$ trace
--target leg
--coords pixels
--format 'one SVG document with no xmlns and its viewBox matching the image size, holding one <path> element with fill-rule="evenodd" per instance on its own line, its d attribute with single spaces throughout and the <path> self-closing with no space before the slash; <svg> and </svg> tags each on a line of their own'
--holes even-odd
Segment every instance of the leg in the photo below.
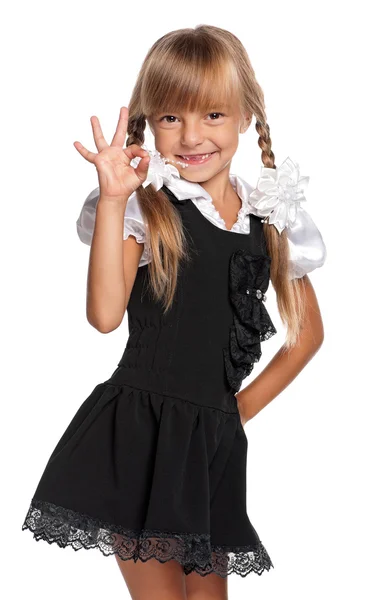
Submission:
<svg viewBox="0 0 374 600">
<path fill-rule="evenodd" d="M 162 563 L 153 558 L 143 562 L 139 559 L 136 563 L 131 559 L 127 560 L 123 560 L 116 555 L 115 556 L 119 567 L 127 585 L 132 600 L 186 600 L 185 581 L 185 575 L 181 566 L 177 561 L 172 560 Z"/>
<path fill-rule="evenodd" d="M 228 579 L 213 573 L 205 576 L 202 576 L 193 572 L 187 575 L 185 581 L 186 585 L 187 597 L 188 600 L 228 600 Z"/>
</svg>

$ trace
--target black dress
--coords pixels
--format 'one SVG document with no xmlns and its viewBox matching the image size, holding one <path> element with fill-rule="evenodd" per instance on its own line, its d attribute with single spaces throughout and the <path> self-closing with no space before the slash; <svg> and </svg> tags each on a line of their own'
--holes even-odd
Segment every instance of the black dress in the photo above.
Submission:
<svg viewBox="0 0 374 600">
<path fill-rule="evenodd" d="M 241 423 L 235 393 L 261 356 L 260 342 L 277 333 L 264 306 L 264 295 L 269 285 L 270 263 L 260 217 L 250 214 L 250 235 L 221 229 L 209 221 L 190 200 L 178 200 L 164 185 L 163 190 L 180 214 L 189 244 L 190 260 L 181 263 L 176 294 L 171 310 L 164 315 L 161 304 L 153 299 L 147 281 L 148 265 L 139 267 L 128 306 L 129 336 L 123 355 L 110 378 L 96 386 L 78 410 L 51 455 L 34 494 L 22 528 L 32 530 L 34 539 L 57 543 L 60 547 L 97 548 L 105 555 L 117 554 L 123 559 L 178 560 L 187 575 L 193 571 L 203 575 L 216 573 L 223 577 L 233 572 L 244 576 L 251 572 L 260 574 L 274 566 L 246 512 L 246 472 L 248 440 Z"/>
</svg>

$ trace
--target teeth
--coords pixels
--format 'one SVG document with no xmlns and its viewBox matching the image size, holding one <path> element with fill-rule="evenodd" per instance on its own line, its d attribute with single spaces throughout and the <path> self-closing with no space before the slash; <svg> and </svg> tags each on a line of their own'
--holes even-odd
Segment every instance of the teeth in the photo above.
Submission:
<svg viewBox="0 0 374 600">
<path fill-rule="evenodd" d="M 201 160 L 207 158 L 211 154 L 213 153 L 209 153 L 204 155 L 198 156 L 199 157 L 197 158 Z M 193 158 L 194 157 L 181 155 L 183 159 L 184 158 L 186 160 Z"/>
</svg>

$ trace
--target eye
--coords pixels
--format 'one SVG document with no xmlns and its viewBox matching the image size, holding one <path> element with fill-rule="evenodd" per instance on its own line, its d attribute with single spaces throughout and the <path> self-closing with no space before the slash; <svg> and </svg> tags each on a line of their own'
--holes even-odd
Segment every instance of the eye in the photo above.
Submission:
<svg viewBox="0 0 374 600">
<path fill-rule="evenodd" d="M 158 120 L 161 122 L 165 119 L 172 118 L 172 119 L 176 119 L 176 117 L 172 115 L 166 115 L 162 117 Z M 176 121 L 165 121 L 168 123 L 173 123 Z"/>
<path fill-rule="evenodd" d="M 223 113 L 217 112 L 208 113 L 211 115 L 218 115 L 225 116 Z M 216 120 L 218 119 L 214 119 L 212 120 Z"/>
<path fill-rule="evenodd" d="M 166 122 L 170 124 L 170 123 L 174 123 L 177 121 L 173 120 L 171 121 L 167 119 L 176 119 L 178 118 L 172 115 L 164 115 L 158 120 L 161 122 L 162 122 L 166 119 L 165 123 Z M 210 115 L 208 116 L 214 115 L 218 115 L 223 117 L 225 116 L 224 113 L 218 112 L 212 112 L 208 114 Z M 216 118 L 212 119 L 210 120 L 219 120 Z"/>
</svg>

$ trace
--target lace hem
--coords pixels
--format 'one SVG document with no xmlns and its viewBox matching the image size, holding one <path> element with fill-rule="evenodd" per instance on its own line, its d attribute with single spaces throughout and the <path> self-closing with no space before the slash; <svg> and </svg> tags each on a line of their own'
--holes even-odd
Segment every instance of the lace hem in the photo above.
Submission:
<svg viewBox="0 0 374 600">
<path fill-rule="evenodd" d="M 172 532 L 164 532 L 156 530 L 133 530 L 114 525 L 72 510 L 33 498 L 21 530 L 29 529 L 37 541 L 44 540 L 51 544 L 56 543 L 61 547 L 72 546 L 73 550 L 97 548 L 106 556 L 116 554 L 123 560 L 145 561 L 154 558 L 163 563 L 172 559 L 180 563 L 186 575 L 194 571 L 203 577 L 213 572 L 223 577 L 235 572 L 243 577 L 253 571 L 259 575 L 274 566 L 261 541 L 255 546 L 215 546 L 210 544 L 210 535 Z"/>
</svg>

